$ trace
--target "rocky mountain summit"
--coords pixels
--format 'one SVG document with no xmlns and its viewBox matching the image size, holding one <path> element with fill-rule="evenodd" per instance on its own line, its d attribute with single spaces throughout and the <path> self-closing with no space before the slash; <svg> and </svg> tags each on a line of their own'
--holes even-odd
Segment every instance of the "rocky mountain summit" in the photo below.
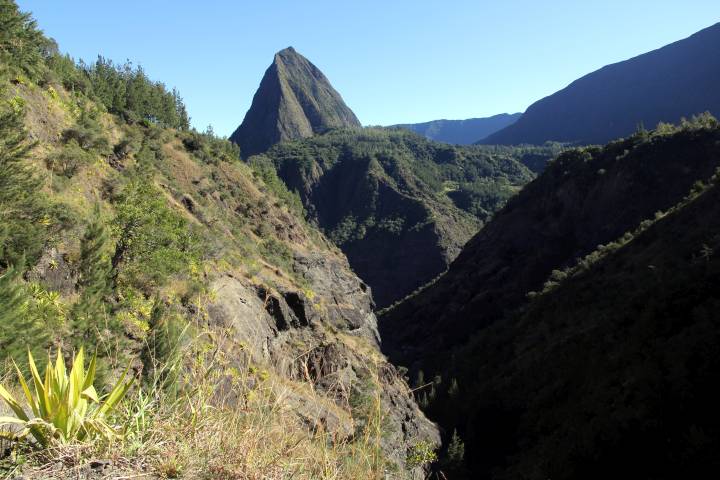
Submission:
<svg viewBox="0 0 720 480">
<path fill-rule="evenodd" d="M 230 140 L 240 145 L 242 154 L 247 156 L 265 151 L 274 144 L 285 141 L 305 138 L 332 128 L 351 127 L 361 127 L 360 122 L 322 72 L 308 60 L 292 48 L 289 47 L 276 53 L 273 62 L 267 70 L 253 98 L 252 104 L 242 123 L 231 136 Z"/>
</svg>

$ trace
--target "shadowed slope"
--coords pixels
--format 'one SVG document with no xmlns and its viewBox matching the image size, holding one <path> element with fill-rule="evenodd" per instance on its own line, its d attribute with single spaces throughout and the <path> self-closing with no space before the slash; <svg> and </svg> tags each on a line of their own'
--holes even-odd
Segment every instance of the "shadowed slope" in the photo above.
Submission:
<svg viewBox="0 0 720 480">
<path fill-rule="evenodd" d="M 720 89 L 716 88 L 720 81 L 720 24 L 716 24 L 685 39 L 631 59 L 604 67 L 577 80 L 564 89 L 533 104 L 516 123 L 484 139 L 483 144 L 541 144 L 548 141 L 577 142 L 581 144 L 600 143 L 631 134 L 641 123 L 650 129 L 660 122 L 677 122 L 681 118 L 708 111 L 717 115 L 720 111 Z"/>
</svg>

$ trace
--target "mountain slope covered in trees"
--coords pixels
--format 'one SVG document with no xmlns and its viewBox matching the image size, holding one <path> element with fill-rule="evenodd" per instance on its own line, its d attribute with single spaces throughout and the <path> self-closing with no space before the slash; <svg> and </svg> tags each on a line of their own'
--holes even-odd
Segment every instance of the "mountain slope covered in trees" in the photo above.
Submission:
<svg viewBox="0 0 720 480">
<path fill-rule="evenodd" d="M 625 61 L 606 66 L 575 81 L 565 88 L 531 105 L 516 123 L 482 140 L 483 144 L 542 144 L 548 141 L 554 141 L 584 144 L 601 143 L 632 134 L 641 124 L 650 129 L 660 122 L 677 122 L 682 118 L 708 111 L 716 115 L 720 115 L 720 91 L 715 87 L 720 81 L 720 22 L 687 38 L 653 51 Z"/>
<path fill-rule="evenodd" d="M 447 479 L 702 478 L 719 469 L 720 295 L 720 123 L 709 113 L 635 133 L 606 145 L 567 149 L 566 144 L 457 146 L 437 142 L 400 128 L 363 128 L 317 68 L 290 48 L 277 53 L 233 142 L 193 130 L 180 93 L 148 77 L 141 68 L 104 59 L 86 65 L 64 55 L 11 0 L 0 0 L 0 476 L 9 478 L 366 479 L 406 480 Z M 674 45 L 598 72 L 605 88 L 634 88 L 638 98 L 625 97 L 631 117 L 640 111 L 635 99 L 663 107 L 706 103 L 717 64 L 717 25 Z M 591 105 L 603 123 L 613 111 L 609 95 L 603 105 Z M 583 128 L 583 118 L 561 108 L 552 114 Z M 565 96 L 594 83 L 595 73 L 566 89 Z M 611 122 L 591 132 L 606 134 L 617 126 Z M 644 80 L 629 87 L 613 78 Z M 373 292 L 383 310 L 378 323 Z M 585 141 L 572 132 L 562 141 Z M 634 75 L 612 77 L 628 67 Z"/>
<path fill-rule="evenodd" d="M 720 304 L 720 264 L 716 254 L 720 248 L 719 191 L 716 177 L 709 186 L 697 185 L 687 201 L 633 235 L 610 245 L 589 257 L 564 280 L 557 274 L 547 292 L 537 297 L 523 313 L 492 326 L 459 351 L 446 372 L 459 385 L 453 397 L 442 391 L 428 411 L 448 425 L 454 425 L 466 443 L 469 467 L 483 477 L 493 470 L 492 478 L 609 478 L 613 477 L 656 478 L 701 477 L 719 467 L 715 453 L 720 445 L 720 415 L 715 407 L 720 398 L 714 386 L 720 379 L 720 333 L 715 314 Z"/>
<path fill-rule="evenodd" d="M 361 127 L 360 122 L 322 72 L 314 65 L 289 46 L 275 55 L 273 62 L 267 70 L 253 98 L 252 104 L 241 124 L 230 137 L 231 141 L 242 146 L 242 153 L 244 157 L 263 152 L 276 143 L 304 138 L 326 131 L 331 128 L 354 127 Z"/>
<path fill-rule="evenodd" d="M 467 145 L 475 143 L 500 130 L 512 124 L 520 118 L 521 113 L 508 114 L 504 113 L 489 117 L 460 120 L 437 120 L 413 124 L 400 124 L 394 126 L 407 129 L 433 140 L 452 144 Z"/>
<path fill-rule="evenodd" d="M 683 470 L 713 466 L 712 447 L 717 440 L 718 415 L 705 405 L 707 380 L 717 378 L 717 352 L 708 343 L 719 334 L 708 314 L 716 303 L 717 273 L 713 253 L 718 247 L 718 229 L 713 215 L 720 154 L 720 129 L 715 118 L 704 115 L 677 128 L 666 125 L 605 146 L 566 151 L 552 163 L 471 240 L 441 279 L 380 317 L 380 330 L 391 358 L 426 378 L 441 378 L 421 395 L 421 405 L 450 432 L 455 428 L 466 442 L 468 478 L 604 478 L 628 471 L 632 475 L 671 478 Z"/>
<path fill-rule="evenodd" d="M 336 130 L 307 140 L 278 144 L 264 155 L 250 158 L 251 164 L 264 164 L 275 170 L 290 190 L 298 192 L 309 219 L 317 224 L 346 254 L 354 271 L 371 286 L 378 306 L 384 307 L 401 298 L 442 272 L 456 256 L 466 241 L 518 190 L 534 175 L 515 158 L 514 151 L 490 153 L 479 147 L 457 147 L 431 142 L 417 135 L 398 129 Z"/>
</svg>

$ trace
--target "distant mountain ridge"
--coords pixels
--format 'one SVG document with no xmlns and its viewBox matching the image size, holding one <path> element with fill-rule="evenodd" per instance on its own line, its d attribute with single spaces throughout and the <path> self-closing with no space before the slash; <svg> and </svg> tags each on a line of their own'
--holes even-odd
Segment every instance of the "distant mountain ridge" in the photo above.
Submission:
<svg viewBox="0 0 720 480">
<path fill-rule="evenodd" d="M 231 141 L 239 145 L 244 157 L 263 152 L 273 145 L 280 142 L 305 138 L 332 128 L 361 127 L 359 120 L 320 70 L 291 46 L 275 54 L 273 62 L 266 71 L 250 107 L 241 124 L 230 137 Z"/>
<path fill-rule="evenodd" d="M 687 38 L 628 60 L 606 66 L 575 81 L 565 88 L 531 105 L 517 122 L 483 139 L 482 144 L 541 144 L 547 141 L 574 142 L 581 144 L 602 143 L 631 134 L 640 124 L 652 129 L 660 122 L 677 122 L 681 118 L 708 111 L 716 115 L 720 114 L 720 55 L 720 22 Z"/>
<path fill-rule="evenodd" d="M 521 117 L 522 113 L 503 113 L 494 116 L 461 120 L 451 120 L 443 119 L 413 124 L 403 124 L 393 125 L 393 127 L 404 128 L 415 132 L 429 139 L 452 144 L 467 145 L 477 142 L 498 131 L 514 123 Z"/>
</svg>

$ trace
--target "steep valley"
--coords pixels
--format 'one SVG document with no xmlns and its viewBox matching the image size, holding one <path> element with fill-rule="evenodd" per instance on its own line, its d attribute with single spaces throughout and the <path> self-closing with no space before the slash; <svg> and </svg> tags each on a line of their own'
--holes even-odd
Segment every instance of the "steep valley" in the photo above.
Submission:
<svg viewBox="0 0 720 480">
<path fill-rule="evenodd" d="M 531 168 L 536 171 L 559 150 L 554 146 L 519 148 L 505 147 L 499 148 L 450 146 L 430 141 L 400 129 L 363 128 L 322 73 L 294 49 L 286 49 L 277 53 L 254 97 L 252 106 L 231 139 L 249 161 L 267 170 L 274 170 L 292 192 L 297 192 L 310 221 L 320 227 L 347 256 L 353 269 L 371 288 L 378 307 L 384 308 L 401 299 L 444 271 L 466 242 L 510 196 L 534 176 L 522 160 L 532 157 Z M 262 146 L 255 143 L 264 138 Z"/>
<path fill-rule="evenodd" d="M 361 131 L 336 131 L 311 139 L 277 145 L 262 156 L 250 158 L 251 163 L 270 163 L 290 190 L 298 192 L 309 220 L 317 224 L 346 254 L 354 271 L 371 286 L 378 307 L 383 308 L 402 298 L 443 272 L 460 251 L 465 242 L 533 175 L 511 155 L 490 154 L 479 148 L 447 146 L 425 140 L 416 135 L 398 130 L 365 129 Z"/>
<path fill-rule="evenodd" d="M 712 448 L 719 417 L 705 406 L 707 381 L 717 378 L 717 350 L 710 345 L 717 334 L 707 313 L 717 301 L 717 272 L 713 254 L 718 239 L 713 210 L 720 156 L 720 129 L 715 118 L 704 116 L 681 127 L 641 133 L 605 146 L 566 151 L 504 208 L 468 244 L 443 277 L 380 318 L 383 347 L 393 360 L 425 378 L 440 378 L 420 402 L 449 432 L 454 428 L 465 441 L 469 461 L 456 475 L 471 478 L 606 478 L 623 472 L 633 476 L 666 476 L 713 466 Z M 693 425 L 709 443 L 694 443 L 686 429 Z"/>
</svg>

